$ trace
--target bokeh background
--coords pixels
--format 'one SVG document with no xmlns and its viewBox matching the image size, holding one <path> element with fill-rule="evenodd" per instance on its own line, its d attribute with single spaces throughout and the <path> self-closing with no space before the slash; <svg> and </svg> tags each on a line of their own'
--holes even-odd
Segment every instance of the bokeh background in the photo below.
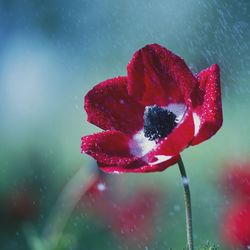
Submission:
<svg viewBox="0 0 250 250">
<path fill-rule="evenodd" d="M 86 115 L 83 109 L 83 97 L 95 84 L 118 75 L 126 75 L 126 66 L 135 51 L 148 43 L 159 43 L 183 57 L 194 73 L 198 72 L 215 62 L 221 66 L 221 81 L 223 100 L 224 123 L 222 129 L 210 140 L 200 145 L 188 149 L 182 154 L 191 183 L 195 239 L 196 246 L 210 242 L 219 245 L 221 249 L 230 249 L 221 241 L 220 232 L 223 212 L 228 203 L 220 183 L 220 176 L 225 171 L 225 162 L 241 159 L 248 159 L 250 155 L 249 129 L 250 125 L 249 113 L 250 101 L 250 2 L 246 0 L 235 1 L 175 0 L 144 1 L 98 0 L 0 0 L 0 132 L 0 205 L 1 209 L 0 230 L 0 249 L 49 249 L 43 246 L 44 229 L 53 223 L 53 216 L 64 216 L 64 206 L 58 207 L 58 199 L 74 176 L 78 175 L 77 185 L 84 185 L 96 171 L 95 163 L 90 157 L 80 154 L 80 137 L 100 130 L 86 122 Z M 131 196 L 143 189 L 157 190 L 158 208 L 154 223 L 142 227 L 146 230 L 151 227 L 153 237 L 144 243 L 139 236 L 131 248 L 121 232 L 118 237 L 110 225 L 95 214 L 91 216 L 86 209 L 73 208 L 62 230 L 59 242 L 54 249 L 153 249 L 182 249 L 185 245 L 185 225 L 182 188 L 177 166 L 173 166 L 161 173 L 113 175 L 109 176 L 110 188 L 114 197 L 110 202 L 123 202 L 125 207 Z M 141 210 L 141 214 L 148 205 L 146 201 Z"/>
</svg>

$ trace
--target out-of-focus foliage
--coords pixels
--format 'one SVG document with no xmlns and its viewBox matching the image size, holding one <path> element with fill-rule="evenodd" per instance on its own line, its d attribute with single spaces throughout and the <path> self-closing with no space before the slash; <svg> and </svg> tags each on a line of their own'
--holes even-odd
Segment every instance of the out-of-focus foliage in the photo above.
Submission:
<svg viewBox="0 0 250 250">
<path fill-rule="evenodd" d="M 201 0 L 176 1 L 170 0 L 151 1 L 81 0 L 72 1 L 60 0 L 0 0 L 0 116 L 1 124 L 0 135 L 1 139 L 0 162 L 0 208 L 1 214 L 0 249 L 29 249 L 32 244 L 41 248 L 40 242 L 49 217 L 64 187 L 80 167 L 86 170 L 93 168 L 94 164 L 89 157 L 80 154 L 80 136 L 98 131 L 86 122 L 86 116 L 83 110 L 83 97 L 89 89 L 102 80 L 119 75 L 125 75 L 126 65 L 135 51 L 146 44 L 155 42 L 163 45 L 184 58 L 195 73 L 213 63 L 218 63 L 222 69 L 221 73 L 224 115 L 224 125 L 217 135 L 207 142 L 197 147 L 186 150 L 183 156 L 191 182 L 195 238 L 196 246 L 201 245 L 208 241 L 223 246 L 220 241 L 219 228 L 220 217 L 228 200 L 219 189 L 218 177 L 223 161 L 239 157 L 250 157 L 250 142 L 248 138 L 250 123 L 249 117 L 250 45 L 250 2 L 246 0 L 237 1 Z M 157 237 L 143 249 L 182 249 L 185 245 L 185 232 L 182 190 L 177 167 L 173 166 L 164 172 L 146 175 L 131 175 L 113 176 L 115 191 L 122 188 L 121 200 L 125 200 L 126 194 L 132 193 L 145 184 L 156 186 L 167 193 L 155 230 Z M 74 210 L 63 231 L 57 249 L 128 249 L 112 233 L 108 226 L 85 212 L 79 214 Z"/>
</svg>

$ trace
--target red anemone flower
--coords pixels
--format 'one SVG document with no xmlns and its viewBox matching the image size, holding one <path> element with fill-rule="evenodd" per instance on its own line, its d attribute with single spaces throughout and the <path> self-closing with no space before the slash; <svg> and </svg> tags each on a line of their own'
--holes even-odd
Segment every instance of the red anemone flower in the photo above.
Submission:
<svg viewBox="0 0 250 250">
<path fill-rule="evenodd" d="M 113 219 L 112 228 L 122 241 L 133 249 L 132 245 L 133 246 L 137 246 L 137 250 L 140 246 L 143 250 L 145 245 L 150 243 L 153 239 L 155 235 L 154 225 L 158 216 L 162 199 L 162 195 L 159 191 L 147 189 L 136 192 L 130 199 L 119 204 L 113 209 Z"/>
<path fill-rule="evenodd" d="M 153 187 L 145 187 L 138 190 L 133 190 L 133 193 L 125 194 L 122 188 L 117 190 L 117 186 L 112 187 L 108 175 L 100 171 L 96 176 L 97 177 L 88 183 L 88 187 L 83 193 L 79 203 L 80 212 L 83 208 L 87 212 L 99 221 L 101 221 L 110 228 L 115 235 L 125 244 L 133 249 L 145 248 L 144 246 L 152 241 L 155 235 L 154 225 L 158 217 L 161 206 L 166 195 Z"/>
<path fill-rule="evenodd" d="M 221 228 L 221 232 L 224 243 L 225 241 L 229 246 L 249 248 L 250 246 L 250 195 L 250 177 L 249 162 L 237 161 L 226 164 L 225 172 L 222 177 L 222 185 L 224 189 L 228 194 L 231 198 L 229 205 L 224 214 L 222 221 Z"/>
<path fill-rule="evenodd" d="M 249 162 L 245 162 L 239 163 L 240 162 L 236 162 L 234 163 L 226 164 L 225 172 L 222 178 L 222 182 L 224 189 L 231 195 L 235 194 L 234 195 L 246 200 L 250 198 L 250 166 Z"/>
<path fill-rule="evenodd" d="M 183 59 L 158 44 L 152 44 L 146 46 L 135 53 L 127 68 L 127 76 L 110 79 L 100 83 L 87 93 L 85 97 L 85 109 L 88 115 L 88 121 L 106 131 L 83 137 L 81 147 L 82 153 L 86 153 L 96 159 L 101 169 L 107 172 L 119 173 L 124 172 L 148 172 L 161 171 L 178 161 L 180 152 L 189 146 L 198 144 L 208 139 L 216 133 L 222 124 L 222 114 L 219 66 L 215 64 L 194 76 L 185 63 Z"/>
<path fill-rule="evenodd" d="M 250 246 L 250 203 L 248 202 L 239 202 L 235 204 L 227 211 L 227 212 L 224 217 L 223 222 L 222 232 L 223 240 L 229 244 L 231 246 L 241 246 L 246 247 Z"/>
<path fill-rule="evenodd" d="M 33 191 L 31 186 L 18 186 L 16 189 L 12 190 L 8 193 L 7 192 L 6 196 L 0 197 L 0 213 L 1 225 L 8 226 L 10 226 L 13 222 L 13 224 L 25 222 L 29 221 L 35 218 L 35 217 L 38 213 L 39 208 L 38 203 L 38 198 L 35 192 Z"/>
<path fill-rule="evenodd" d="M 154 225 L 159 214 L 164 195 L 156 189 L 150 188 L 146 188 L 136 191 L 124 199 L 120 199 L 123 193 L 112 192 L 114 191 L 107 179 L 107 175 L 98 175 L 95 180 L 90 183 L 89 187 L 81 199 L 79 209 L 84 208 L 85 209 L 96 218 L 107 225 L 109 225 L 113 233 L 125 244 L 133 249 L 134 247 L 141 248 L 152 241 L 155 235 Z"/>
</svg>

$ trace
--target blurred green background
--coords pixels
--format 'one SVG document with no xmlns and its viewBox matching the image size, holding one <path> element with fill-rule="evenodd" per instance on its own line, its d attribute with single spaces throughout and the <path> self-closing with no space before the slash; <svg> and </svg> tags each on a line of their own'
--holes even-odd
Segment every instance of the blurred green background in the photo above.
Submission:
<svg viewBox="0 0 250 250">
<path fill-rule="evenodd" d="M 226 249 L 220 239 L 221 216 L 228 202 L 220 188 L 219 177 L 223 171 L 224 162 L 233 159 L 248 159 L 250 154 L 249 128 L 250 82 L 250 1 L 161 0 L 157 1 L 85 0 L 68 1 L 64 0 L 0 0 L 0 111 L 1 123 L 0 136 L 1 140 L 0 161 L 0 204 L 1 208 L 0 237 L 0 249 L 42 249 L 38 239 L 47 225 L 57 199 L 72 176 L 81 168 L 84 182 L 95 169 L 95 164 L 90 157 L 80 154 L 80 137 L 100 130 L 86 122 L 86 115 L 83 109 L 83 97 L 95 84 L 118 75 L 126 75 L 126 66 L 135 51 L 148 43 L 159 43 L 184 58 L 194 74 L 214 63 L 220 64 L 223 101 L 224 123 L 222 129 L 210 140 L 196 147 L 189 148 L 182 154 L 191 182 L 195 241 L 196 245 L 204 244 L 208 241 L 220 245 L 221 249 Z M 151 225 L 154 232 L 154 239 L 146 245 L 137 244 L 133 249 L 182 249 L 185 245 L 185 225 L 182 188 L 177 166 L 173 166 L 161 173 L 114 175 L 110 177 L 115 180 L 112 185 L 119 183 L 121 191 L 118 196 L 127 199 L 128 193 L 136 193 L 138 189 L 146 187 L 156 188 L 164 193 L 161 203 L 161 211 L 157 216 L 156 226 Z M 57 249 L 129 249 L 126 245 L 116 237 L 107 225 L 94 216 L 90 216 L 85 212 L 73 211 L 64 230 Z M 16 200 L 21 196 L 21 203 Z"/>
</svg>

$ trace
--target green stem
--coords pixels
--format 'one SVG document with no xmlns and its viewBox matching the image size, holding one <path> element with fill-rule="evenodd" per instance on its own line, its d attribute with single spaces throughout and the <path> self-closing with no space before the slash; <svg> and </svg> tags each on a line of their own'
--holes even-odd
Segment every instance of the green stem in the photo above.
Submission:
<svg viewBox="0 0 250 250">
<path fill-rule="evenodd" d="M 180 158 L 178 162 L 179 169 L 181 174 L 184 191 L 185 208 L 186 218 L 186 222 L 187 238 L 188 250 L 192 250 L 194 249 L 193 242 L 193 237 L 192 220 L 191 201 L 190 191 L 189 186 L 189 182 L 182 159 Z"/>
<path fill-rule="evenodd" d="M 44 229 L 43 236 L 43 241 L 46 245 L 46 249 L 52 250 L 57 248 L 62 235 L 65 228 L 74 210 L 81 198 L 85 193 L 88 188 L 90 187 L 97 177 L 96 175 L 90 172 L 92 170 L 80 167 L 78 171 L 73 175 L 62 191 L 55 204 L 49 217 Z"/>
</svg>

